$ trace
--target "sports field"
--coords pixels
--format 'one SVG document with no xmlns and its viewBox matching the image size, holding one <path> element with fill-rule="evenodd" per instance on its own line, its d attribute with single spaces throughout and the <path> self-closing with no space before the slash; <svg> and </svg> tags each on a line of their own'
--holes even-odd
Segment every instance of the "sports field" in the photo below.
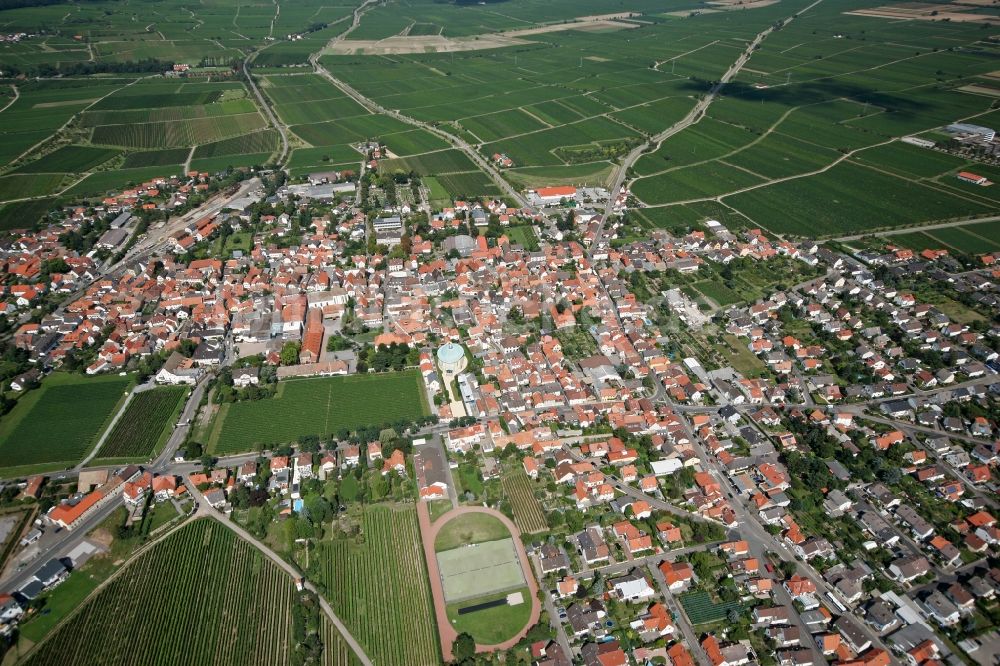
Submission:
<svg viewBox="0 0 1000 666">
<path fill-rule="evenodd" d="M 523 572 L 512 539 L 509 538 L 467 545 L 437 553 L 438 563 L 443 582 L 445 597 L 449 603 L 480 597 L 516 588 L 525 584 Z"/>
<path fill-rule="evenodd" d="M 133 382 L 133 378 L 114 375 L 93 378 L 65 373 L 55 373 L 44 379 L 41 387 L 24 395 L 15 407 L 0 423 L 0 461 L 5 475 L 16 474 L 19 467 L 45 465 L 69 465 L 78 461 L 90 450 L 118 407 Z"/>
<path fill-rule="evenodd" d="M 268 399 L 224 404 L 217 415 L 208 443 L 209 450 L 217 454 L 250 451 L 260 447 L 296 441 L 301 435 L 333 435 L 343 428 L 351 429 L 392 423 L 401 420 L 411 421 L 428 414 L 421 378 L 417 370 L 394 373 L 308 379 L 285 380 L 279 384 L 277 395 Z"/>
</svg>

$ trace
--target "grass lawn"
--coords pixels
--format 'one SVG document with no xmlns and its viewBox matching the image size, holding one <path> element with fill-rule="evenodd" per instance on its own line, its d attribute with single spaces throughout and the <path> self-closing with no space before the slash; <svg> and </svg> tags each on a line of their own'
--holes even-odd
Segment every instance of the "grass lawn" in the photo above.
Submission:
<svg viewBox="0 0 1000 666">
<path fill-rule="evenodd" d="M 452 519 L 444 525 L 438 534 L 435 541 L 435 551 L 440 552 L 453 549 L 467 544 L 493 541 L 511 537 L 510 533 L 506 526 L 498 519 L 487 514 L 477 513 L 470 513 Z"/>
<path fill-rule="evenodd" d="M 472 464 L 464 463 L 459 466 L 457 471 L 460 484 L 464 492 L 470 492 L 478 497 L 482 495 L 483 491 L 483 482 L 476 466 Z"/>
<path fill-rule="evenodd" d="M 85 568 L 71 575 L 66 581 L 42 596 L 45 605 L 39 613 L 28 621 L 20 625 L 19 629 L 22 636 L 36 643 L 46 636 L 66 615 L 79 605 L 97 586 L 103 578 L 95 576 Z"/>
<path fill-rule="evenodd" d="M 538 239 L 536 234 L 530 225 L 523 225 L 519 226 L 513 226 L 503 231 L 513 243 L 521 246 L 528 251 L 537 251 L 539 248 Z"/>
<path fill-rule="evenodd" d="M 254 450 L 260 447 L 295 441 L 301 435 L 332 435 L 342 428 L 352 429 L 374 425 L 389 424 L 401 420 L 414 420 L 428 413 L 421 379 L 417 370 L 392 373 L 289 380 L 281 382 L 276 395 L 268 399 L 224 404 L 217 415 L 208 443 L 209 451 L 216 453 L 229 453 Z"/>
<path fill-rule="evenodd" d="M 428 503 L 428 508 L 431 521 L 434 522 L 449 511 L 451 510 L 452 506 L 450 500 L 433 500 Z"/>
<path fill-rule="evenodd" d="M 731 334 L 727 334 L 725 337 L 726 342 L 737 351 L 733 352 L 726 348 L 722 347 L 719 348 L 720 352 L 729 358 L 730 363 L 735 370 L 747 377 L 754 377 L 758 376 L 765 371 L 766 367 L 762 361 L 748 350 L 745 344 Z"/>
<path fill-rule="evenodd" d="M 523 587 L 518 590 L 485 596 L 448 605 L 447 611 L 450 622 L 457 631 L 469 633 L 478 644 L 489 645 L 500 643 L 513 637 L 526 625 L 530 617 L 531 605 L 530 593 L 527 587 Z M 520 592 L 524 600 L 521 604 L 513 606 L 503 605 L 459 615 L 458 609 L 499 599 L 504 599 L 508 594 Z"/>
<path fill-rule="evenodd" d="M 21 471 L 13 468 L 60 463 L 69 464 L 81 459 L 89 450 L 131 388 L 134 378 L 112 375 L 93 378 L 65 373 L 55 373 L 45 379 L 41 387 L 22 397 L 12 411 L 0 424 L 0 458 L 3 462 L 5 476 L 15 475 Z"/>
<path fill-rule="evenodd" d="M 172 503 L 168 501 L 153 505 L 152 509 L 152 515 L 148 517 L 149 523 L 149 532 L 151 533 L 169 522 L 180 515 Z"/>
</svg>

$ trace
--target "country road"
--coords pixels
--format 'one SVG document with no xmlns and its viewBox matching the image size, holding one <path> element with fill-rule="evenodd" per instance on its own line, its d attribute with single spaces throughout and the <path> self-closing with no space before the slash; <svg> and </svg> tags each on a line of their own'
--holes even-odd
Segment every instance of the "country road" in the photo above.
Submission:
<svg viewBox="0 0 1000 666">
<path fill-rule="evenodd" d="M 617 196 L 624 185 L 629 170 L 644 153 L 654 151 L 659 148 L 663 141 L 701 120 L 708 108 L 723 88 L 742 68 L 748 61 L 753 52 L 770 33 L 776 28 L 772 25 L 757 34 L 748 46 L 711 89 L 681 120 L 653 137 L 643 144 L 635 148 L 629 153 L 618 167 L 610 189 L 610 196 L 596 234 L 598 241 L 602 238 L 605 224 L 613 210 Z M 816 0 L 814 2 L 796 14 L 785 19 L 785 24 L 824 1 Z M 592 256 L 600 243 L 594 243 L 588 256 Z"/>
<path fill-rule="evenodd" d="M 463 152 L 500 187 L 504 193 L 523 207 L 527 205 L 527 200 L 472 146 L 465 141 L 440 128 L 405 115 L 398 111 L 385 108 L 342 81 L 333 76 L 320 62 L 323 51 L 311 55 L 309 60 L 315 71 L 372 113 L 386 115 L 408 124 L 432 133 Z M 360 24 L 361 18 L 370 6 L 378 0 L 365 0 L 367 1 L 355 10 L 353 23 L 351 27 L 333 39 L 331 43 L 342 41 Z"/>
</svg>

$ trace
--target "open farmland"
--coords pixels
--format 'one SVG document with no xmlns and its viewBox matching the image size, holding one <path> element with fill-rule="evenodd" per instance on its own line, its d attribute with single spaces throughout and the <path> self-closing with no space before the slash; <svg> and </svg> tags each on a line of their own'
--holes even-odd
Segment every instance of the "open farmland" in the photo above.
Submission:
<svg viewBox="0 0 1000 666">
<path fill-rule="evenodd" d="M 48 465 L 54 467 L 71 464 L 82 458 L 94 444 L 101 431 L 109 421 L 132 383 L 132 378 L 113 375 L 93 378 L 57 373 L 46 378 L 41 387 L 25 394 L 0 425 L 0 457 L 7 472 L 17 471 L 10 469 L 26 466 Z"/>
<path fill-rule="evenodd" d="M 98 451 L 98 458 L 149 458 L 169 436 L 170 428 L 182 404 L 182 400 L 188 390 L 183 387 L 158 387 L 150 390 L 138 392 L 133 396 L 124 412 Z"/>
<path fill-rule="evenodd" d="M 830 236 L 986 215 L 996 209 L 992 193 L 958 182 L 953 174 L 964 168 L 985 169 L 970 160 L 898 142 L 901 137 L 935 130 L 954 121 L 978 122 L 990 113 L 992 98 L 960 90 L 966 82 L 994 70 L 995 45 L 983 42 L 979 27 L 941 22 L 919 24 L 882 21 L 841 14 L 839 7 L 824 2 L 769 36 L 699 121 L 664 141 L 636 163 L 630 189 L 644 203 L 672 212 L 677 202 L 719 202 L 757 226 L 802 237 Z M 952 237 L 956 246 L 971 247 L 964 235 Z M 640 213 L 650 219 L 653 208 Z"/>
<path fill-rule="evenodd" d="M 280 381 L 277 395 L 269 399 L 224 404 L 218 413 L 208 447 L 217 454 L 256 450 L 260 447 L 295 441 L 302 435 L 330 435 L 341 429 L 386 424 L 401 420 L 414 420 L 428 413 L 419 373 L 413 370 L 394 373 Z"/>
<path fill-rule="evenodd" d="M 375 663 L 402 666 L 427 666 L 440 663 L 439 645 L 431 599 L 431 595 L 415 511 L 412 504 L 394 506 L 378 505 L 364 507 L 360 526 L 364 539 L 343 537 L 320 542 L 310 557 L 309 578 L 316 583 L 350 631 L 360 642 Z"/>
<path fill-rule="evenodd" d="M 228 664 L 265 663 L 279 665 L 293 663 L 292 606 L 298 602 L 293 582 L 286 573 L 226 527 L 213 520 L 203 518 L 181 528 L 125 566 L 108 584 L 78 607 L 68 621 L 52 632 L 24 662 L 29 665 L 59 663 L 68 666 L 100 662 L 123 664 Z M 324 645 L 324 665 L 337 666 L 355 662 L 338 633 L 324 620 L 320 629 Z"/>
</svg>

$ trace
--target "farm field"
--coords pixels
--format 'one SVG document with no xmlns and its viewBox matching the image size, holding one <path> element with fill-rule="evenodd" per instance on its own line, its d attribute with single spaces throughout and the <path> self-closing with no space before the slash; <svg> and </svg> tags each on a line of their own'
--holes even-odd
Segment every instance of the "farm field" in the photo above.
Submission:
<svg viewBox="0 0 1000 666">
<path fill-rule="evenodd" d="M 339 616 L 375 663 L 389 665 L 428 665 L 440 663 L 439 643 L 415 509 L 412 504 L 400 505 L 369 505 L 364 507 L 360 525 L 364 539 L 340 538 L 320 542 L 311 554 L 308 577 L 318 585 Z"/>
<path fill-rule="evenodd" d="M 353 429 L 358 427 L 391 423 L 400 420 L 414 420 L 428 413 L 419 374 L 415 370 L 395 373 L 308 379 L 287 380 L 280 382 L 277 395 L 269 399 L 224 404 L 218 413 L 208 444 L 210 452 L 221 454 L 255 450 L 259 447 L 294 441 L 301 435 L 330 435 L 343 428 Z"/>
<path fill-rule="evenodd" d="M 72 664 L 92 664 L 97 654 L 103 661 L 125 664 L 167 664 L 181 662 L 193 664 L 242 664 L 260 661 L 273 664 L 292 664 L 293 642 L 291 616 L 293 604 L 297 603 L 294 585 L 287 574 L 227 528 L 211 519 L 201 519 L 179 528 L 161 542 L 126 565 L 105 587 L 78 607 L 71 620 L 53 631 L 24 662 L 29 665 L 53 663 Z M 338 634 L 323 626 L 324 664 L 336 665 L 352 663 Z M 135 640 L 141 640 L 142 649 L 137 649 Z M 119 611 L 109 615 L 108 607 Z"/>
<path fill-rule="evenodd" d="M 98 458 L 137 458 L 145 460 L 152 456 L 169 435 L 170 428 L 183 402 L 187 389 L 183 387 L 158 387 L 153 389 L 136 393 L 98 451 Z"/>
<path fill-rule="evenodd" d="M 54 468 L 75 463 L 88 452 L 124 397 L 125 392 L 132 386 L 133 378 L 114 375 L 91 378 L 63 373 L 54 373 L 45 379 L 41 387 L 25 394 L 0 424 L 0 455 L 6 477 L 17 473 L 17 467 L 45 465 Z"/>
<path fill-rule="evenodd" d="M 541 506 L 534 494 L 530 480 L 524 470 L 519 468 L 503 474 L 502 483 L 504 493 L 511 505 L 514 515 L 514 521 L 520 531 L 525 534 L 536 533 L 547 529 L 547 523 Z"/>
</svg>

